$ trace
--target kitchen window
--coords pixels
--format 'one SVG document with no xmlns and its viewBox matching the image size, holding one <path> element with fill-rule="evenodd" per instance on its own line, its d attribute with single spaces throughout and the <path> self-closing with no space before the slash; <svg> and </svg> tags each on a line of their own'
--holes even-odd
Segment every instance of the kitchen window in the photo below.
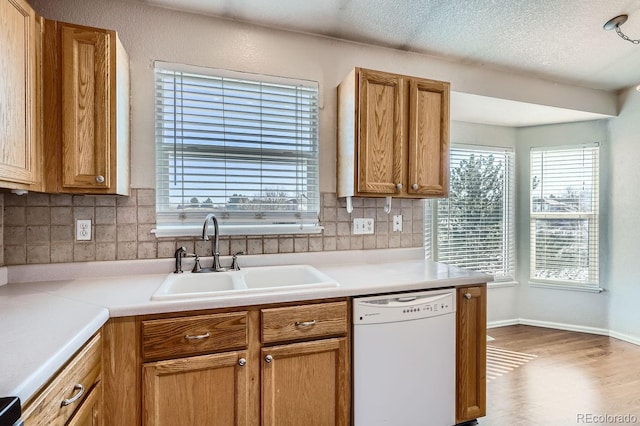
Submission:
<svg viewBox="0 0 640 426">
<path fill-rule="evenodd" d="M 532 148 L 530 154 L 530 278 L 532 282 L 559 284 L 597 288 L 599 281 L 599 267 L 598 263 L 599 249 L 599 144 L 592 144 L 580 146 Z"/>
<path fill-rule="evenodd" d="M 425 252 L 428 259 L 492 274 L 495 281 L 515 281 L 514 162 L 514 152 L 510 149 L 475 146 L 462 146 L 452 146 L 450 153 L 450 186 L 448 199 L 427 200 L 425 206 Z"/>
<path fill-rule="evenodd" d="M 157 236 L 199 235 L 205 215 L 213 212 L 219 220 L 221 234 L 242 234 L 246 235 L 308 233 L 320 232 L 319 220 L 318 143 L 318 84 L 314 82 L 156 62 L 155 68 L 156 190 Z"/>
</svg>

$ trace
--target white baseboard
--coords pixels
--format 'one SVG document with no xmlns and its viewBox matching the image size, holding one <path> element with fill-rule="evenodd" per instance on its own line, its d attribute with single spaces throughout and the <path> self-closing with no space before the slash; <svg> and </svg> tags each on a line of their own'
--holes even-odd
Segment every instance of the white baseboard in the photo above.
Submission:
<svg viewBox="0 0 640 426">
<path fill-rule="evenodd" d="M 640 346 L 640 337 L 627 335 L 622 333 L 619 333 L 614 331 L 610 331 L 608 336 L 621 340 Z"/>
<path fill-rule="evenodd" d="M 571 331 L 581 332 L 593 334 L 609 336 L 609 330 L 607 329 L 592 327 L 582 326 L 578 325 L 544 321 L 526 319 L 520 318 L 519 320 L 519 324 L 564 330 Z"/>
<path fill-rule="evenodd" d="M 516 325 L 520 324 L 519 319 L 512 319 L 508 320 L 505 320 L 488 322 L 487 327 L 487 328 L 491 329 L 492 328 L 496 328 L 500 327 Z"/>
<path fill-rule="evenodd" d="M 534 320 L 521 318 L 504 320 L 488 322 L 487 326 L 488 329 L 514 325 L 525 325 L 556 329 L 588 333 L 592 334 L 608 336 L 630 343 L 640 346 L 640 337 L 627 335 L 603 328 L 582 326 L 573 324 L 569 324 L 545 321 Z"/>
</svg>

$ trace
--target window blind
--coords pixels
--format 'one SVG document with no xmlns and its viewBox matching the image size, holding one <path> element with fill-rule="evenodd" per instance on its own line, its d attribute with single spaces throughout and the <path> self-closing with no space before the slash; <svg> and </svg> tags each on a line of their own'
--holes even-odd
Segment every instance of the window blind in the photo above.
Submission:
<svg viewBox="0 0 640 426">
<path fill-rule="evenodd" d="M 599 144 L 581 146 L 546 148 L 532 148 L 530 154 L 530 182 L 531 186 L 530 213 L 530 279 L 534 281 L 592 286 L 597 286 L 599 282 L 599 184 Z"/>
<path fill-rule="evenodd" d="M 319 232 L 318 131 L 318 83 L 201 68 L 173 66 L 165 63 L 155 63 L 155 100 L 157 217 L 158 233 L 162 235 L 197 234 L 207 213 L 214 213 L 219 220 L 221 234 L 253 234 Z"/>
<path fill-rule="evenodd" d="M 427 257 L 442 262 L 492 274 L 496 282 L 515 280 L 515 230 L 514 181 L 514 155 L 513 150 L 474 146 L 453 146 L 450 151 L 450 181 L 449 198 L 436 201 L 427 201 L 425 208 L 425 252 Z"/>
</svg>

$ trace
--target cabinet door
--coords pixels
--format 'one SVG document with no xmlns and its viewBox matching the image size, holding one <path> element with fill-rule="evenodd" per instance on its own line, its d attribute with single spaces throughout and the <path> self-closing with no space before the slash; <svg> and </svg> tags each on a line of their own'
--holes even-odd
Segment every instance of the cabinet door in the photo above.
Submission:
<svg viewBox="0 0 640 426">
<path fill-rule="evenodd" d="M 61 25 L 62 67 L 62 188 L 109 188 L 111 180 L 110 173 L 111 139 L 110 120 L 111 96 L 110 87 L 111 40 L 109 32 L 100 30 L 71 26 Z"/>
<path fill-rule="evenodd" d="M 248 377 L 245 352 L 231 352 L 162 361 L 143 364 L 143 425 L 149 426 L 174 425 L 206 425 L 239 426 L 247 424 L 248 396 Z"/>
<path fill-rule="evenodd" d="M 0 19 L 2 23 L 0 27 L 0 77 L 0 129 L 2 129 L 2 140 L 0 144 L 0 187 L 29 189 L 27 185 L 36 182 L 36 93 L 36 17 L 33 9 L 24 0 L 0 0 Z"/>
<path fill-rule="evenodd" d="M 417 79 L 411 79 L 410 84 L 409 154 L 408 183 L 407 193 L 417 195 L 448 196 L 449 151 L 449 84 L 445 82 Z"/>
<path fill-rule="evenodd" d="M 456 362 L 457 366 L 456 403 L 456 422 L 458 423 L 478 418 L 486 415 L 486 285 L 471 286 L 457 289 L 457 353 Z"/>
<path fill-rule="evenodd" d="M 100 382 L 98 385 L 93 388 L 80 407 L 76 411 L 73 416 L 67 424 L 67 426 L 100 426 L 102 423 L 101 419 L 102 405 L 102 386 Z"/>
<path fill-rule="evenodd" d="M 350 377 L 346 338 L 339 338 L 262 348 L 262 426 L 319 426 L 348 425 L 350 421 Z"/>
<path fill-rule="evenodd" d="M 358 116 L 358 142 L 357 191 L 361 193 L 382 194 L 394 195 L 401 191 L 404 177 L 403 156 L 403 111 L 404 107 L 403 82 L 401 76 L 368 70 L 360 70 L 359 77 Z"/>
</svg>

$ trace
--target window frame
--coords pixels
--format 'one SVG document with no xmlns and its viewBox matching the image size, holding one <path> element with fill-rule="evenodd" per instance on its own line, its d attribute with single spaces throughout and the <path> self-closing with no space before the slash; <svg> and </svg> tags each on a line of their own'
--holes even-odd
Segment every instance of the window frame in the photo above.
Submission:
<svg viewBox="0 0 640 426">
<path fill-rule="evenodd" d="M 282 77 L 155 61 L 153 69 L 154 77 L 154 96 L 156 107 L 154 118 L 156 157 L 156 228 L 152 231 L 159 237 L 201 236 L 203 221 L 207 213 L 214 213 L 219 220 L 220 235 L 255 235 L 310 234 L 323 232 L 319 220 L 321 204 L 319 185 L 319 167 L 320 155 L 319 151 L 320 91 L 318 82 L 313 81 Z M 311 195 L 311 211 L 291 210 L 229 211 L 229 201 L 225 201 L 223 207 L 204 206 L 204 202 L 197 206 L 187 208 L 183 211 L 166 211 L 164 206 L 170 205 L 168 186 L 159 178 L 162 169 L 166 173 L 171 170 L 166 149 L 160 149 L 161 139 L 166 139 L 159 127 L 158 118 L 162 113 L 157 99 L 163 88 L 158 88 L 158 71 L 174 72 L 226 79 L 234 79 L 294 87 L 303 86 L 315 90 L 313 115 L 316 122 L 310 137 L 304 139 L 311 142 L 309 153 L 298 152 L 294 158 L 272 156 L 272 163 L 280 166 L 286 162 L 295 165 L 303 161 L 303 167 L 310 165 L 315 171 L 301 183 L 295 185 L 295 194 L 300 194 L 299 188 L 307 188 L 306 192 Z M 262 155 L 263 143 L 255 143 L 255 148 L 240 147 L 222 148 L 214 146 L 210 149 L 203 145 L 187 145 L 188 150 L 181 153 L 195 162 L 197 158 L 204 158 L 204 161 L 215 162 L 220 161 L 222 149 L 227 156 L 232 154 L 254 166 L 264 164 Z M 197 157 L 197 151 L 206 152 L 209 156 Z M 268 192 L 268 188 L 261 185 L 261 189 Z M 251 151 L 253 155 L 241 156 Z M 187 202 L 183 200 L 182 204 L 186 206 Z"/>
<path fill-rule="evenodd" d="M 545 146 L 537 146 L 531 147 L 529 155 L 529 176 L 528 180 L 529 190 L 529 283 L 535 286 L 545 286 L 569 289 L 575 289 L 601 291 L 600 287 L 600 176 L 600 142 L 567 145 Z M 594 149 L 594 154 L 591 160 L 594 168 L 591 178 L 591 186 L 595 195 L 591 200 L 591 211 L 587 212 L 538 212 L 534 211 L 534 195 L 533 191 L 534 167 L 533 152 L 570 151 L 583 151 L 586 149 Z M 584 220 L 588 221 L 588 241 L 595 241 L 595 244 L 586 243 L 589 251 L 587 258 L 595 263 L 589 262 L 587 276 L 588 280 L 562 279 L 550 279 L 536 277 L 536 245 L 537 241 L 536 234 L 536 224 L 537 220 L 573 220 L 577 221 Z M 595 248 L 595 253 L 590 252 Z"/>
<path fill-rule="evenodd" d="M 483 154 L 504 155 L 505 168 L 504 172 L 503 201 L 505 208 L 503 214 L 503 226 L 502 230 L 504 264 L 505 274 L 501 276 L 494 276 L 493 284 L 507 284 L 516 282 L 517 275 L 516 205 L 515 194 L 516 188 L 515 165 L 515 148 L 485 145 L 459 144 L 452 144 L 450 150 L 470 151 L 474 154 Z M 425 201 L 425 213 L 424 217 L 425 223 L 425 258 L 440 262 L 447 262 L 438 258 L 438 204 L 449 199 L 430 199 Z M 480 272 L 492 273 L 480 270 Z M 452 169 L 450 166 L 450 174 Z"/>
</svg>

